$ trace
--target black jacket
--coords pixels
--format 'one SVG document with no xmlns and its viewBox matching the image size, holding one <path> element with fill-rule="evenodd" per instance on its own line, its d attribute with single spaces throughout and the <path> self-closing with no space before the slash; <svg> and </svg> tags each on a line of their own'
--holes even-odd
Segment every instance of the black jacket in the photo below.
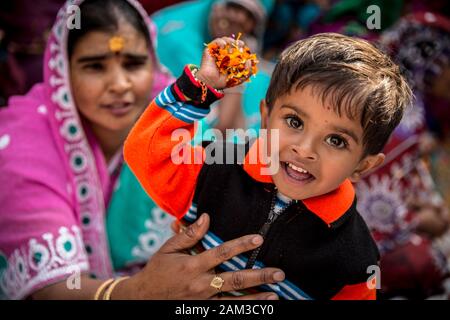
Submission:
<svg viewBox="0 0 450 320">
<path fill-rule="evenodd" d="M 347 285 L 366 283 L 370 275 L 367 268 L 378 263 L 379 255 L 378 250 L 364 221 L 356 209 L 356 198 L 353 194 L 352 204 L 344 213 L 331 212 L 337 208 L 332 203 L 326 204 L 327 197 L 321 200 L 336 220 L 327 224 L 318 214 L 313 212 L 301 201 L 291 204 L 270 227 L 265 236 L 265 240 L 257 256 L 257 260 L 270 267 L 278 267 L 285 271 L 287 279 L 313 299 L 329 299 L 335 296 Z M 199 174 L 191 212 L 209 213 L 211 218 L 210 231 L 213 235 L 223 241 L 231 240 L 244 235 L 258 233 L 266 221 L 276 192 L 274 184 L 257 181 L 245 171 L 242 161 L 236 160 L 242 164 L 204 164 Z M 227 152 L 225 146 L 223 154 L 225 160 Z M 244 257 L 248 258 L 252 253 L 246 253 Z M 228 144 L 228 150 L 234 146 Z M 235 155 L 240 153 L 236 150 Z"/>
</svg>

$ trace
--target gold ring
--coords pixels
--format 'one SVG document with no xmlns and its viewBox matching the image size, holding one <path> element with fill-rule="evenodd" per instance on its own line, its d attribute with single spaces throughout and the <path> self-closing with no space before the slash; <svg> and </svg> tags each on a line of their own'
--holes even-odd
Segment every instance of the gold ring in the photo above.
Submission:
<svg viewBox="0 0 450 320">
<path fill-rule="evenodd" d="M 224 279 L 217 275 L 215 275 L 210 284 L 210 286 L 216 289 L 220 292 L 224 282 Z"/>
</svg>

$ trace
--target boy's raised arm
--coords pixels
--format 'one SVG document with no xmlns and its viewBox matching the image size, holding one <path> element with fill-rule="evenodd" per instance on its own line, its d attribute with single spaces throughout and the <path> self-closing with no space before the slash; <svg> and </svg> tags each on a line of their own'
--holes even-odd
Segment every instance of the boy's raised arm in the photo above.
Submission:
<svg viewBox="0 0 450 320">
<path fill-rule="evenodd" d="M 193 91 L 195 85 L 189 83 L 192 74 L 188 66 L 181 77 L 172 85 L 168 87 L 153 100 L 131 131 L 124 145 L 124 158 L 150 197 L 164 210 L 178 218 L 182 217 L 187 211 L 193 196 L 197 177 L 203 164 L 203 148 L 190 146 L 190 141 L 193 137 L 195 132 L 195 122 L 207 115 L 209 111 L 209 105 L 213 100 L 203 104 L 194 106 L 195 102 L 187 103 L 185 98 L 183 102 L 183 92 Z M 221 97 L 218 92 L 216 99 Z"/>
<path fill-rule="evenodd" d="M 195 122 L 200 120 L 208 114 L 212 103 L 224 96 L 219 90 L 227 87 L 227 76 L 220 73 L 215 61 L 205 48 L 200 69 L 192 65 L 185 66 L 182 74 L 175 83 L 168 87 L 154 99 L 134 126 L 125 142 L 124 149 L 124 158 L 149 195 L 162 209 L 178 218 L 182 217 L 188 210 L 193 197 L 197 178 L 204 161 L 204 149 L 199 146 L 195 147 L 191 146 L 190 141 L 194 136 L 195 130 Z M 228 38 L 219 38 L 212 42 L 220 47 L 224 47 L 230 43 L 243 47 L 243 42 Z M 249 77 L 241 79 L 232 85 L 238 85 Z M 251 76 L 251 64 L 246 64 Z"/>
</svg>

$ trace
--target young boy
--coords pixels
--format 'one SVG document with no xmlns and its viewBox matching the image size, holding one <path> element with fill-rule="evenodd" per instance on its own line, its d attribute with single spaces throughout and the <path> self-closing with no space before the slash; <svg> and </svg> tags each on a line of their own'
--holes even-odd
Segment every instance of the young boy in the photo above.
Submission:
<svg viewBox="0 0 450 320">
<path fill-rule="evenodd" d="M 211 217 L 210 230 L 201 243 L 206 248 L 215 247 L 228 240 L 247 234 L 261 233 L 265 240 L 261 247 L 248 254 L 235 257 L 220 267 L 225 271 L 266 266 L 279 267 L 285 271 L 287 280 L 261 289 L 274 291 L 283 299 L 375 299 L 376 286 L 373 280 L 379 256 L 377 248 L 363 220 L 356 210 L 355 194 L 351 183 L 383 162 L 384 156 L 380 153 L 390 134 L 400 121 L 405 107 L 410 103 L 411 93 L 397 66 L 385 55 L 367 42 L 336 34 L 319 34 L 296 43 L 284 51 L 274 71 L 265 101 L 261 103 L 262 128 L 268 130 L 267 140 L 260 138 L 245 148 L 245 159 L 231 164 L 211 163 L 205 156 L 207 150 L 202 147 L 179 146 L 179 129 L 186 129 L 193 136 L 195 122 L 208 114 L 210 104 L 222 96 L 220 89 L 226 88 L 226 77 L 220 74 L 206 49 L 200 69 L 188 65 L 176 83 L 166 89 L 153 101 L 132 130 L 125 144 L 125 158 L 149 195 L 167 212 L 190 222 L 197 219 L 197 213 L 208 212 Z M 259 156 L 251 162 L 251 155 L 270 140 L 268 155 L 277 161 L 278 169 L 269 175 L 263 174 L 267 165 Z M 233 39 L 221 38 L 214 41 L 222 47 Z M 175 155 L 191 160 L 190 164 L 177 162 Z"/>
</svg>

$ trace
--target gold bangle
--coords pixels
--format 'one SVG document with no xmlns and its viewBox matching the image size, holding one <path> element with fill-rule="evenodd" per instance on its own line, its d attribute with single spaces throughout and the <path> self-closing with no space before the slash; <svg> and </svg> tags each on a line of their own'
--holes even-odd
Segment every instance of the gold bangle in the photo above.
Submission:
<svg viewBox="0 0 450 320">
<path fill-rule="evenodd" d="M 103 296 L 103 300 L 111 300 L 111 295 L 113 290 L 116 286 L 118 284 L 124 280 L 125 280 L 131 277 L 128 276 L 123 276 L 125 277 L 121 277 L 115 280 L 114 281 L 108 288 L 105 292 Z"/>
<path fill-rule="evenodd" d="M 100 295 L 101 293 L 105 288 L 106 287 L 114 281 L 114 279 L 112 278 L 105 281 L 100 285 L 96 291 L 94 298 L 94 300 L 99 300 Z"/>
</svg>

